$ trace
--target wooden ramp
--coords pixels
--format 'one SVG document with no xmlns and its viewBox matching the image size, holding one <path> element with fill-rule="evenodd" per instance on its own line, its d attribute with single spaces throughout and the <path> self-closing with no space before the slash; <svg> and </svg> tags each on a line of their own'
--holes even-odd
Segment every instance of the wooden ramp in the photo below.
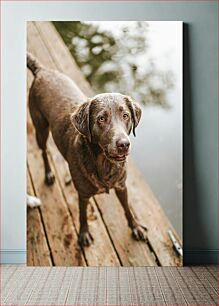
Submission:
<svg viewBox="0 0 219 306">
<path fill-rule="evenodd" d="M 121 206 L 113 190 L 109 194 L 102 194 L 94 197 L 90 202 L 88 212 L 90 229 L 95 241 L 90 247 L 81 248 L 77 243 L 79 226 L 78 196 L 73 184 L 65 186 L 65 178 L 68 173 L 68 166 L 58 151 L 51 137 L 48 144 L 49 155 L 56 178 L 55 184 L 49 187 L 44 184 L 44 173 L 42 157 L 35 140 L 35 132 L 28 111 L 27 112 L 27 190 L 29 194 L 34 194 L 41 199 L 43 204 L 40 208 L 28 209 L 27 214 L 27 264 L 31 266 L 155 266 L 182 266 L 182 261 L 176 253 L 166 231 L 170 229 L 178 239 L 180 239 L 165 215 L 149 187 L 131 160 L 129 160 L 128 185 L 129 197 L 133 212 L 143 224 L 148 226 L 148 243 L 133 240 Z M 59 35 L 52 24 L 48 22 L 28 22 L 27 29 L 27 47 L 45 66 L 59 70 L 71 77 L 87 96 L 93 96 L 94 94 Z M 33 78 L 28 70 L 27 75 L 27 95 Z"/>
</svg>

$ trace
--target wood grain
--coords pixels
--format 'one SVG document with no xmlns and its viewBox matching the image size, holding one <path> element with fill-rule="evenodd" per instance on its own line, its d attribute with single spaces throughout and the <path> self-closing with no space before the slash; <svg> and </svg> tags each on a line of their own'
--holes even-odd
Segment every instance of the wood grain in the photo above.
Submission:
<svg viewBox="0 0 219 306">
<path fill-rule="evenodd" d="M 27 208 L 27 266 L 52 266 L 52 262 L 51 260 L 50 253 L 45 234 L 41 220 L 39 209 L 37 208 Z M 34 193 L 29 173 L 27 168 L 27 193 L 30 195 L 34 195 Z"/>
<path fill-rule="evenodd" d="M 107 232 L 104 224 L 101 218 L 95 203 L 92 198 L 89 203 L 88 210 L 88 219 L 89 229 L 94 239 L 94 242 L 89 248 L 85 247 L 84 252 L 87 262 L 89 266 L 119 266 L 120 264 L 116 253 L 112 245 Z M 66 186 L 65 181 L 66 175 L 70 176 L 67 164 L 61 155 L 57 150 L 54 145 L 50 144 L 50 151 L 53 157 L 57 169 L 56 176 L 59 179 L 62 190 L 69 209 L 74 223 L 76 227 L 77 232 L 79 232 L 79 219 L 78 196 L 77 191 L 72 183 Z"/>
<path fill-rule="evenodd" d="M 44 181 L 43 163 L 41 153 L 38 149 L 38 151 L 30 151 L 28 154 L 28 162 L 37 196 L 41 199 L 42 205 L 40 208 L 48 239 L 51 249 L 54 264 L 60 266 L 76 266 L 85 265 L 85 261 L 81 250 L 77 243 L 77 235 L 67 208 L 61 190 L 56 181 L 53 186 L 46 187 Z"/>
</svg>

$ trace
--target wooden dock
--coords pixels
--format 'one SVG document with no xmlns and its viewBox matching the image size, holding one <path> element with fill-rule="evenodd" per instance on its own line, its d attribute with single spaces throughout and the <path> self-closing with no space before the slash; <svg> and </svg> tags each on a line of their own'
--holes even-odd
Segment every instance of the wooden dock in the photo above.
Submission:
<svg viewBox="0 0 219 306">
<path fill-rule="evenodd" d="M 122 208 L 113 190 L 108 194 L 102 194 L 94 197 L 90 202 L 88 211 L 90 231 L 94 238 L 94 243 L 89 247 L 81 248 L 78 244 L 79 219 L 78 202 L 78 196 L 73 184 L 65 186 L 65 178 L 68 173 L 67 165 L 59 152 L 50 136 L 48 143 L 49 156 L 56 178 L 55 184 L 49 187 L 44 184 L 44 171 L 41 153 L 35 141 L 35 133 L 27 108 L 27 192 L 40 198 L 43 204 L 40 208 L 27 209 L 27 264 L 31 266 L 153 266 L 182 266 L 182 260 L 176 253 L 166 231 L 171 230 L 180 242 L 180 239 L 167 218 L 149 187 L 130 159 L 129 158 L 128 183 L 129 198 L 133 212 L 137 216 L 141 223 L 148 226 L 148 243 L 135 241 L 132 237 Z M 83 76 L 81 72 L 53 25 L 49 22 L 27 22 L 27 48 L 46 66 L 63 72 L 73 79 L 87 96 L 94 96 L 90 86 Z M 31 72 L 27 70 L 27 95 L 33 78 Z"/>
</svg>

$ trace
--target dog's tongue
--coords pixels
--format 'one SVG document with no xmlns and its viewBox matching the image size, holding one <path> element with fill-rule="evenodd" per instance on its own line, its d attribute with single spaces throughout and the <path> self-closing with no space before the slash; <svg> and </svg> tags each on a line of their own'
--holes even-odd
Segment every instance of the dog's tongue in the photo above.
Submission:
<svg viewBox="0 0 219 306">
<path fill-rule="evenodd" d="M 118 155 L 114 158 L 119 161 L 120 160 L 121 160 L 125 159 L 125 155 Z"/>
</svg>

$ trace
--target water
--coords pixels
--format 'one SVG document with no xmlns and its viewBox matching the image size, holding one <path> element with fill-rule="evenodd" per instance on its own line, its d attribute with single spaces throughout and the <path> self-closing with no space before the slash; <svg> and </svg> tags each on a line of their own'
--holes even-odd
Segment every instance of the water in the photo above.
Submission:
<svg viewBox="0 0 219 306">
<path fill-rule="evenodd" d="M 174 23 L 170 22 L 164 23 L 158 23 L 149 23 L 150 29 L 150 52 L 155 61 L 157 66 L 161 69 L 172 69 L 175 79 L 174 86 L 167 94 L 167 99 L 171 108 L 167 110 L 156 105 L 144 107 L 142 121 L 137 130 L 137 138 L 133 140 L 133 148 L 132 152 L 135 162 L 140 169 L 145 178 L 146 182 L 149 184 L 170 220 L 173 225 L 182 238 L 182 142 L 182 40 L 181 23 Z"/>
<path fill-rule="evenodd" d="M 182 236 L 182 98 L 181 93 L 182 85 L 182 27 L 180 22 L 85 22 L 55 22 L 55 25 L 84 74 L 96 92 L 121 92 L 129 95 L 142 104 L 143 113 L 141 121 L 136 131 L 137 137 L 132 137 L 132 156 L 136 164 L 169 218 L 179 235 Z"/>
</svg>

